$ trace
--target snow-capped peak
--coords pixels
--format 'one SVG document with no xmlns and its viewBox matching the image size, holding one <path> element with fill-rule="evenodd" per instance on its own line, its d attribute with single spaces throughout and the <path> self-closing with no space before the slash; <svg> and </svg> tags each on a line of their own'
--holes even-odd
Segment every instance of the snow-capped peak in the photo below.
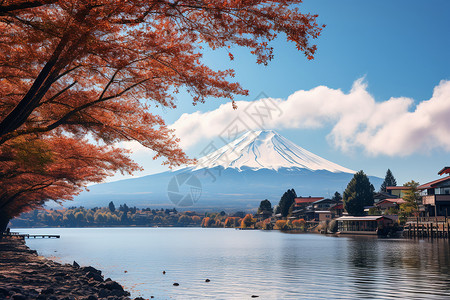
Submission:
<svg viewBox="0 0 450 300">
<path fill-rule="evenodd" d="M 237 169 L 248 168 L 255 170 L 264 169 L 270 169 L 277 170 L 281 168 L 300 168 L 312 170 L 325 170 L 336 173 L 336 172 L 355 173 L 354 171 L 331 162 L 316 155 L 298 146 L 272 130 L 265 130 L 261 131 L 249 131 L 230 143 L 219 149 L 199 159 L 194 169 L 212 168 L 219 166 L 225 168 L 233 168 Z"/>
</svg>

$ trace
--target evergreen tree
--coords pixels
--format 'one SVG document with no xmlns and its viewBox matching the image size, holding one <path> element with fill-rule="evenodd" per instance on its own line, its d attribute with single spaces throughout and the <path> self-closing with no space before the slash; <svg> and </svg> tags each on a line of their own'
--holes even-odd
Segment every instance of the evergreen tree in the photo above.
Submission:
<svg viewBox="0 0 450 300">
<path fill-rule="evenodd" d="M 387 191 L 386 187 L 391 186 L 397 186 L 397 183 L 395 178 L 389 168 L 386 173 L 385 178 L 380 188 L 380 192 L 387 192 Z"/>
<path fill-rule="evenodd" d="M 109 210 L 112 212 L 115 212 L 115 206 L 113 202 L 114 201 L 111 201 L 108 206 L 109 206 Z"/>
<path fill-rule="evenodd" d="M 349 183 L 343 195 L 344 207 L 349 215 L 360 216 L 364 214 L 364 207 L 367 206 L 373 205 L 373 196 L 374 188 L 366 174 L 361 170 L 355 174 Z"/>
<path fill-rule="evenodd" d="M 289 189 L 289 190 L 285 192 L 281 198 L 278 206 L 279 206 L 282 217 L 287 217 L 288 213 L 289 213 L 289 209 L 294 202 L 295 202 L 295 198 L 297 197 L 296 193 L 294 189 Z"/>
<path fill-rule="evenodd" d="M 263 211 L 268 211 L 272 213 L 273 211 L 273 209 L 270 201 L 266 199 L 260 202 L 260 205 L 258 209 L 258 213 L 261 213 Z"/>
<path fill-rule="evenodd" d="M 336 202 L 338 202 L 342 200 L 342 197 L 340 193 L 336 191 L 334 195 L 331 200 L 332 200 Z"/>
</svg>

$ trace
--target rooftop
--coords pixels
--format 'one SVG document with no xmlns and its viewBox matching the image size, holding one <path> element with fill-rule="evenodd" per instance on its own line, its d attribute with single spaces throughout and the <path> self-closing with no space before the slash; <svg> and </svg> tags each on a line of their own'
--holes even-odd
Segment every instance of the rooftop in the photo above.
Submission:
<svg viewBox="0 0 450 300">
<path fill-rule="evenodd" d="M 299 197 L 295 198 L 295 203 L 298 204 L 312 203 L 320 200 L 325 199 L 322 197 Z"/>
<path fill-rule="evenodd" d="M 435 187 L 433 186 L 439 183 L 444 182 L 448 180 L 450 180 L 450 176 L 448 176 L 443 178 L 442 178 L 432 181 L 428 183 L 426 183 L 417 187 L 417 189 L 421 190 L 431 188 Z"/>
<path fill-rule="evenodd" d="M 330 210 L 333 210 L 344 209 L 343 204 L 341 203 L 339 204 L 337 204 L 331 207 L 330 206 Z"/>
<path fill-rule="evenodd" d="M 387 186 L 386 189 L 389 190 L 407 190 L 411 188 L 412 187 L 406 186 Z"/>
<path fill-rule="evenodd" d="M 445 167 L 437 173 L 439 174 L 437 175 L 450 174 L 450 167 L 447 166 Z"/>
<path fill-rule="evenodd" d="M 391 203 L 402 204 L 407 202 L 401 198 L 391 198 L 389 199 L 384 199 L 379 201 L 374 205 L 380 205 L 378 204 L 389 202 Z"/>
<path fill-rule="evenodd" d="M 337 202 L 331 199 L 322 199 L 324 198 L 321 199 L 316 201 L 312 204 L 318 204 L 324 202 L 332 203 L 336 203 Z"/>
</svg>

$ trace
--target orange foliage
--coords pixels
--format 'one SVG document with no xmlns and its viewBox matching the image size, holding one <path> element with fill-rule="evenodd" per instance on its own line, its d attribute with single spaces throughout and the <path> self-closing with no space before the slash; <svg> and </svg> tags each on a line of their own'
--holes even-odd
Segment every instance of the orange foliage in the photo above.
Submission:
<svg viewBox="0 0 450 300">
<path fill-rule="evenodd" d="M 303 219 L 298 219 L 293 221 L 292 220 L 292 225 L 294 228 L 298 228 L 305 227 L 306 223 L 307 222 Z"/>
<path fill-rule="evenodd" d="M 247 214 L 241 221 L 241 228 L 248 228 L 252 227 L 256 223 L 256 219 L 255 218 L 254 219 L 252 214 Z"/>
<path fill-rule="evenodd" d="M 283 230 L 287 229 L 288 225 L 287 227 L 287 221 L 285 220 L 277 220 L 275 224 L 275 227 L 278 229 Z"/>
<path fill-rule="evenodd" d="M 47 138 L 17 138 L 3 145 L 0 155 L 0 206 L 2 214 L 12 217 L 24 211 L 30 210 L 41 205 L 47 200 L 68 200 L 75 194 L 81 191 L 84 185 L 90 182 L 99 182 L 116 171 L 131 172 L 138 167 L 127 158 L 126 151 L 92 145 L 86 140 L 63 136 L 55 137 L 51 136 Z"/>
<path fill-rule="evenodd" d="M 192 216 L 192 222 L 195 224 L 200 224 L 201 220 L 202 219 L 198 216 Z"/>
<path fill-rule="evenodd" d="M 118 170 L 130 172 L 138 167 L 127 158 L 127 153 L 116 146 L 118 142 L 135 141 L 155 151 L 155 157 L 165 157 L 170 166 L 186 163 L 188 159 L 178 146 L 177 139 L 161 117 L 150 111 L 157 107 L 175 108 L 174 94 L 183 88 L 192 95 L 194 105 L 210 97 L 233 99 L 234 95 L 246 95 L 247 91 L 237 83 L 228 81 L 235 75 L 233 70 L 216 71 L 202 63 L 202 46 L 206 45 L 213 49 L 235 45 L 249 48 L 260 64 L 266 64 L 273 58 L 271 42 L 280 32 L 311 60 L 317 48 L 309 42 L 320 35 L 322 27 L 317 24 L 315 15 L 304 14 L 292 6 L 302 1 L 227 1 L 207 0 L 203 1 L 79 0 L 48 0 L 42 1 L 6 0 L 0 2 L 0 172 L 0 212 L 9 217 L 53 199 L 68 199 L 89 181 L 99 181 Z"/>
</svg>

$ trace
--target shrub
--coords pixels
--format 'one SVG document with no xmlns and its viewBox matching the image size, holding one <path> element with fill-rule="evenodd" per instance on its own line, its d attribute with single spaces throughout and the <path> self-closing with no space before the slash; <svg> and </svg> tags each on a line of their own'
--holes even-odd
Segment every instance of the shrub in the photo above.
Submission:
<svg viewBox="0 0 450 300">
<path fill-rule="evenodd" d="M 276 229 L 283 230 L 288 230 L 289 228 L 289 226 L 286 220 L 278 220 L 275 225 Z"/>
<path fill-rule="evenodd" d="M 292 222 L 292 227 L 297 229 L 301 229 L 305 230 L 306 226 L 306 221 L 303 219 L 298 219 L 293 221 Z"/>
<path fill-rule="evenodd" d="M 338 221 L 336 220 L 331 220 L 329 224 L 328 225 L 328 231 L 331 233 L 336 233 L 338 230 Z"/>
</svg>

